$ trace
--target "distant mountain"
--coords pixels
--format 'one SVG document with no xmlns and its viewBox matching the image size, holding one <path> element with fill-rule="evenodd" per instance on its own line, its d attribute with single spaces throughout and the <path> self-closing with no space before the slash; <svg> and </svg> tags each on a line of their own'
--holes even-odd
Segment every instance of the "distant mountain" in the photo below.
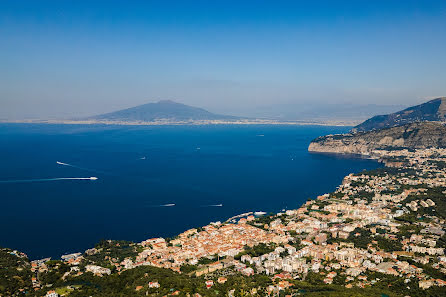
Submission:
<svg viewBox="0 0 446 297">
<path fill-rule="evenodd" d="M 375 116 L 358 125 L 352 129 L 352 132 L 356 132 L 367 131 L 403 125 L 416 122 L 433 121 L 446 121 L 446 97 L 442 97 L 440 98 L 434 99 L 425 103 L 411 107 L 398 112 L 385 115 L 381 115 Z"/>
<path fill-rule="evenodd" d="M 235 120 L 239 119 L 238 117 L 215 114 L 204 109 L 190 106 L 178 103 L 168 100 L 164 100 L 154 103 L 150 103 L 126 109 L 91 117 L 88 119 L 97 120 L 119 121 L 128 122 L 150 122 L 162 120 L 177 121 L 211 120 Z"/>
</svg>

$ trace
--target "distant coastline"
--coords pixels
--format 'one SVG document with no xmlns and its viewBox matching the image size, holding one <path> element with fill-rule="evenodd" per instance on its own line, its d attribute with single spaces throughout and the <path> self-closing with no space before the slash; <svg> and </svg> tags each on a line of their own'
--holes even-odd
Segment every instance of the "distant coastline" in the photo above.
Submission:
<svg viewBox="0 0 446 297">
<path fill-rule="evenodd" d="M 354 126 L 361 121 L 338 120 L 314 121 L 286 121 L 262 119 L 250 119 L 228 120 L 187 120 L 183 121 L 164 119 L 153 121 L 125 121 L 103 120 L 56 120 L 58 119 L 50 120 L 36 119 L 14 120 L 0 120 L 0 123 L 35 124 L 55 124 L 78 125 L 111 125 L 134 126 L 165 126 L 172 125 L 170 126 L 193 125 L 297 125 L 306 126 L 310 125 L 323 126 L 332 126 L 347 127 Z"/>
</svg>

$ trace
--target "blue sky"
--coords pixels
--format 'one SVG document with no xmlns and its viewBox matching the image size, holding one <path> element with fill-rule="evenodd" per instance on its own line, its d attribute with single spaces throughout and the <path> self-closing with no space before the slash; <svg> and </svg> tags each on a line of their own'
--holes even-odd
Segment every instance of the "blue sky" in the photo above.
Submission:
<svg viewBox="0 0 446 297">
<path fill-rule="evenodd" d="M 0 6 L 0 118 L 72 116 L 81 116 L 104 112 L 162 99 L 169 99 L 188 104 L 204 107 L 217 112 L 234 112 L 252 107 L 287 103 L 304 104 L 308 103 L 415 104 L 432 97 L 446 95 L 446 1 L 379 1 L 156 1 L 3 1 Z"/>
</svg>

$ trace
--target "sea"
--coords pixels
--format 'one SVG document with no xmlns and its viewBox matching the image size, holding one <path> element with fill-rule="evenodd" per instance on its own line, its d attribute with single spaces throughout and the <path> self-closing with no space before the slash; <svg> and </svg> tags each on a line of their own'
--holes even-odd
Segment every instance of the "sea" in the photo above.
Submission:
<svg viewBox="0 0 446 297">
<path fill-rule="evenodd" d="M 380 167 L 376 161 L 355 157 L 308 153 L 307 148 L 311 140 L 322 135 L 347 132 L 350 127 L 275 125 L 148 126 L 74 125 L 39 124 L 0 124 L 0 246 L 24 251 L 31 259 L 60 256 L 67 253 L 80 252 L 92 247 L 102 239 L 130 240 L 136 242 L 155 237 L 172 237 L 190 228 L 203 226 L 211 222 L 224 221 L 233 216 L 250 211 L 277 212 L 300 207 L 308 198 L 334 191 L 346 175 Z"/>
</svg>

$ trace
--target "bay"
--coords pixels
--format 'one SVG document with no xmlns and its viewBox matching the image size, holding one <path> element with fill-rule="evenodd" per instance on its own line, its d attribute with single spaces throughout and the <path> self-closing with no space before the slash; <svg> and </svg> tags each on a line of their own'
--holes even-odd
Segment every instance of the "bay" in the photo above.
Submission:
<svg viewBox="0 0 446 297">
<path fill-rule="evenodd" d="M 65 253 L 81 251 L 91 247 L 101 239 L 113 239 L 139 241 L 158 236 L 173 236 L 192 227 L 202 226 L 214 221 L 223 221 L 232 216 L 249 211 L 275 212 L 297 208 L 309 198 L 335 190 L 346 174 L 382 166 L 376 162 L 366 159 L 308 153 L 307 148 L 310 141 L 318 136 L 349 131 L 348 127 L 259 125 L 160 126 L 53 125 L 44 124 L 0 124 L 0 246 L 17 249 L 26 253 L 33 259 L 50 256 L 57 257 Z M 58 178 L 83 178 L 96 176 L 98 180 L 43 180 Z"/>
</svg>

